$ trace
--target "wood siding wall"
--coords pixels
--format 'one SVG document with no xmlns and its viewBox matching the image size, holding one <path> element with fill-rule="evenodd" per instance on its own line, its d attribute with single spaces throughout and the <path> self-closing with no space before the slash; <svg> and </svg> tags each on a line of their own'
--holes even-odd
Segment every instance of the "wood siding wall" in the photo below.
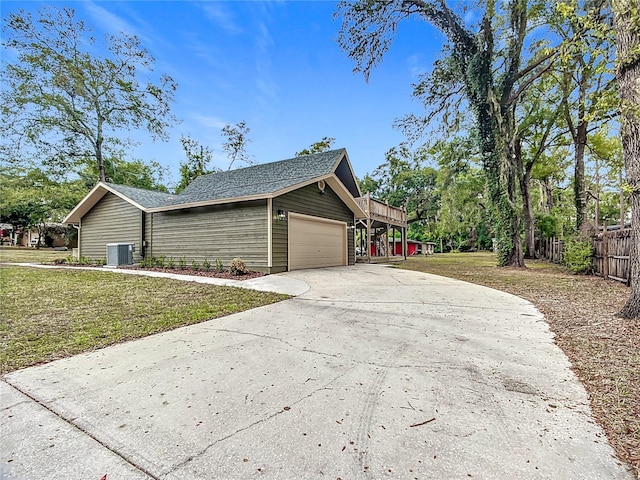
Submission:
<svg viewBox="0 0 640 480">
<path fill-rule="evenodd" d="M 106 243 L 135 243 L 134 262 L 140 261 L 142 252 L 141 248 L 142 228 L 142 211 L 112 193 L 108 192 L 81 220 L 80 245 L 80 255 L 91 259 L 106 258 Z"/>
<path fill-rule="evenodd" d="M 325 189 L 325 194 L 321 194 L 315 183 L 273 199 L 273 245 L 272 249 L 273 267 L 271 271 L 275 273 L 287 270 L 288 254 L 288 226 L 287 221 L 277 220 L 277 211 L 280 210 L 347 222 L 347 241 L 348 264 L 352 266 L 355 262 L 354 230 L 348 227 L 354 224 L 354 214 L 328 185 Z"/>
<path fill-rule="evenodd" d="M 227 268 L 234 256 L 242 258 L 251 270 L 268 271 L 267 258 L 268 247 L 267 228 L 267 211 L 266 200 L 255 201 L 146 214 L 147 255 L 155 257 L 173 257 L 176 261 L 184 256 L 189 266 L 194 260 L 200 264 L 206 259 L 213 265 L 218 257 Z"/>
</svg>

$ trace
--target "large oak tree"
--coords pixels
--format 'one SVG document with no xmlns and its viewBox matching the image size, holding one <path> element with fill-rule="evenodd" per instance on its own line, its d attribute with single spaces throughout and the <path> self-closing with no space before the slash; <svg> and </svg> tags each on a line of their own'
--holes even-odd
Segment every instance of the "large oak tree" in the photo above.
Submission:
<svg viewBox="0 0 640 480">
<path fill-rule="evenodd" d="M 632 237 L 630 274 L 631 278 L 631 293 L 628 301 L 619 314 L 624 318 L 640 318 L 640 13 L 637 0 L 613 0 L 613 5 L 617 47 L 617 78 L 621 101 L 621 115 L 620 119 L 624 159 L 628 185 L 631 191 L 632 227 Z"/>
<path fill-rule="evenodd" d="M 58 171 L 94 162 L 99 180 L 106 180 L 105 159 L 129 143 L 128 136 L 130 130 L 146 130 L 155 138 L 166 138 L 166 130 L 175 120 L 169 111 L 177 84 L 167 75 L 152 76 L 154 58 L 141 44 L 137 37 L 123 32 L 106 36 L 102 51 L 84 21 L 77 19 L 73 9 L 66 7 L 59 9 L 44 6 L 33 19 L 31 14 L 21 10 L 6 16 L 3 44 L 6 56 L 3 71 L 1 99 L 4 161 L 28 158 L 38 163 L 52 166 Z"/>
<path fill-rule="evenodd" d="M 517 194 L 518 168 L 514 140 L 516 136 L 515 105 L 523 91 L 549 67 L 554 56 L 554 50 L 541 49 L 538 54 L 530 56 L 525 65 L 522 61 L 526 38 L 530 31 L 530 12 L 543 10 L 544 3 L 537 2 L 533 11 L 531 0 L 515 0 L 498 5 L 494 0 L 486 1 L 483 16 L 474 32 L 445 0 L 358 0 L 340 2 L 338 13 L 342 18 L 342 27 L 339 37 L 340 45 L 356 63 L 356 71 L 361 71 L 367 77 L 388 50 L 400 22 L 411 17 L 417 17 L 430 23 L 444 34 L 450 44 L 452 64 L 464 87 L 464 94 L 473 112 L 477 127 L 483 166 L 487 179 L 489 197 L 501 265 L 524 266 L 521 232 L 521 218 Z M 505 30 L 498 33 L 501 24 Z"/>
</svg>

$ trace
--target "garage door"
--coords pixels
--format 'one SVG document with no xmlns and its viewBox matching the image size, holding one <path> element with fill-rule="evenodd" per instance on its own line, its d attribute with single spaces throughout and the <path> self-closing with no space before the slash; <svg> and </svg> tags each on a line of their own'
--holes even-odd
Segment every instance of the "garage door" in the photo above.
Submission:
<svg viewBox="0 0 640 480">
<path fill-rule="evenodd" d="M 346 223 L 293 213 L 289 213 L 288 231 L 289 242 L 288 246 L 289 256 L 289 270 L 297 269 L 347 265 L 347 242 Z"/>
</svg>

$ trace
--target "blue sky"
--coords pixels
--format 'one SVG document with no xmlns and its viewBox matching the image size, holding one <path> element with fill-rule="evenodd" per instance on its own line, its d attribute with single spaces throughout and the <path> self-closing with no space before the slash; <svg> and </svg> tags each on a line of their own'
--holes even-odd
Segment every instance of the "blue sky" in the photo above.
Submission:
<svg viewBox="0 0 640 480">
<path fill-rule="evenodd" d="M 133 136 L 143 143 L 132 152 L 134 158 L 154 160 L 169 168 L 171 182 L 177 180 L 179 162 L 185 157 L 178 138 L 184 133 L 213 148 L 216 167 L 226 168 L 227 162 L 220 148 L 222 126 L 245 120 L 251 130 L 248 150 L 254 161 L 264 163 L 292 157 L 298 151 L 327 135 L 336 139 L 334 147 L 346 147 L 356 173 L 360 178 L 383 162 L 385 151 L 403 141 L 402 134 L 391 127 L 394 119 L 412 111 L 420 112 L 420 106 L 411 99 L 411 83 L 417 80 L 418 74 L 429 70 L 442 45 L 442 37 L 424 22 L 415 20 L 403 23 L 391 50 L 366 83 L 362 75 L 352 73 L 354 65 L 336 43 L 340 22 L 332 19 L 336 2 L 321 1 L 235 2 L 213 1 L 198 2 L 182 1 L 85 1 L 81 2 L 45 2 L 54 6 L 66 5 L 75 8 L 78 16 L 94 27 L 96 36 L 123 31 L 137 35 L 156 59 L 155 72 L 167 73 L 179 84 L 172 112 L 182 121 L 170 133 L 169 142 L 154 142 L 147 136 Z M 35 12 L 42 2 L 2 1 L 2 17 L 21 8 Z"/>
</svg>

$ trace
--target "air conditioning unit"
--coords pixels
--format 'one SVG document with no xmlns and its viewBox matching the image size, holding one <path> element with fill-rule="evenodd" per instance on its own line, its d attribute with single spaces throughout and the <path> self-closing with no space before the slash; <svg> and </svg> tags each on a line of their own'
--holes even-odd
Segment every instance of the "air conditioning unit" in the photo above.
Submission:
<svg viewBox="0 0 640 480">
<path fill-rule="evenodd" d="M 134 243 L 111 243 L 106 245 L 107 252 L 106 253 L 107 260 L 106 265 L 111 266 L 129 265 L 133 264 Z"/>
</svg>

